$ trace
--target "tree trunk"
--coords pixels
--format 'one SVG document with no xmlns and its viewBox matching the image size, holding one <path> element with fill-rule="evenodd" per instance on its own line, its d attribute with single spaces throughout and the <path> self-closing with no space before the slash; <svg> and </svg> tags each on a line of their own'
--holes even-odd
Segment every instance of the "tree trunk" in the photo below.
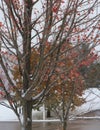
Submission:
<svg viewBox="0 0 100 130">
<path fill-rule="evenodd" d="M 65 119 L 62 123 L 62 130 L 66 130 L 67 128 L 67 121 Z"/>
<path fill-rule="evenodd" d="M 49 108 L 47 110 L 47 118 L 50 118 L 51 116 L 51 112 Z"/>
<path fill-rule="evenodd" d="M 23 113 L 21 114 L 23 114 L 22 117 L 23 115 L 23 119 L 21 121 L 21 130 L 32 130 L 32 101 L 25 101 L 23 105 L 23 109 L 22 107 L 23 111 Z"/>
</svg>

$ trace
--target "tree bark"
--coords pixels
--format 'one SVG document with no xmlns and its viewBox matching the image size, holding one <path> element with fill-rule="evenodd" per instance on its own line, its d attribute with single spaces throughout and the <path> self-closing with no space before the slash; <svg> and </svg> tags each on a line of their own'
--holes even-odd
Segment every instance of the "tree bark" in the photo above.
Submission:
<svg viewBox="0 0 100 130">
<path fill-rule="evenodd" d="M 50 118 L 51 116 L 51 112 L 49 108 L 47 110 L 47 118 Z"/>
<path fill-rule="evenodd" d="M 62 130 L 66 130 L 67 128 L 67 121 L 65 119 L 62 123 Z"/>
<path fill-rule="evenodd" d="M 23 120 L 21 122 L 21 130 L 32 130 L 32 101 L 25 101 L 23 105 L 23 109 L 22 107 L 23 111 L 22 116 L 23 116 Z"/>
</svg>

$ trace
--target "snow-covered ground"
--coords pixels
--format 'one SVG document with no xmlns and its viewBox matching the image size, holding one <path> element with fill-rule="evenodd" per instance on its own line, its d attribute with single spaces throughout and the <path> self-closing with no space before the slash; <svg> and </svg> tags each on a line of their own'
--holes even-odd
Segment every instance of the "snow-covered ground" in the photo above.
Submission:
<svg viewBox="0 0 100 130">
<path fill-rule="evenodd" d="M 18 119 L 16 115 L 11 109 L 6 107 L 2 105 L 0 105 L 0 121 L 18 121 Z M 34 119 L 33 117 L 34 120 L 39 119 L 43 119 L 42 116 L 43 118 L 43 113 L 44 112 L 35 110 L 34 112 L 33 110 L 33 115 Z M 9 103 L 7 101 L 3 101 L 4 102 L 7 104 Z M 2 102 L 2 101 L 1 101 L 1 102 Z"/>
<path fill-rule="evenodd" d="M 100 109 L 100 91 L 98 89 L 94 88 L 92 89 L 86 90 L 83 95 L 84 98 L 86 98 L 86 103 L 85 103 L 80 107 L 79 107 L 73 112 L 78 113 L 79 113 L 79 114 L 88 112 L 88 111 Z M 0 106 L 0 121 L 16 121 L 18 120 L 17 117 L 12 110 L 1 105 Z M 43 116 L 43 112 L 41 111 L 33 111 L 33 116 L 35 120 L 38 119 L 43 119 L 42 116 Z M 8 102 L 6 101 L 5 101 L 6 103 Z"/>
<path fill-rule="evenodd" d="M 13 121 L 17 120 L 17 118 L 15 114 L 12 110 L 1 105 L 0 106 L 0 121 L 11 121 L 15 120 Z"/>
<path fill-rule="evenodd" d="M 83 97 L 84 97 L 86 102 L 81 106 L 76 108 L 78 109 L 75 110 L 76 113 L 81 114 L 86 113 L 93 110 L 97 110 L 100 109 L 100 90 L 99 90 L 96 88 L 91 88 L 87 90 L 86 90 L 83 95 Z"/>
</svg>

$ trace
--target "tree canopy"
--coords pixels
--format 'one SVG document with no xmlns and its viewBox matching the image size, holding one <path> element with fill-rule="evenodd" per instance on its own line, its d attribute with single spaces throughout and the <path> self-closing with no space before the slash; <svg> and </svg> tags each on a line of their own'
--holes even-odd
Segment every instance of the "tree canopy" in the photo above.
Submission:
<svg viewBox="0 0 100 130">
<path fill-rule="evenodd" d="M 62 93 L 64 90 L 69 91 L 70 87 L 72 88 L 71 95 L 68 105 L 64 120 L 68 117 L 68 112 L 73 100 L 74 92 L 74 88 L 78 95 L 81 95 L 80 85 L 82 81 L 78 68 L 84 65 L 87 66 L 91 64 L 96 58 L 95 51 L 95 47 L 100 44 L 99 40 L 100 28 L 100 13 L 98 9 L 100 2 L 97 0 L 35 0 L 2 0 L 0 3 L 0 15 L 1 13 L 0 23 L 0 77 L 4 92 L 12 110 L 16 113 L 21 124 L 22 130 L 32 130 L 32 109 L 40 104 L 52 90 L 58 92 L 58 90 Z M 84 44 L 89 48 L 89 51 L 80 50 Z M 63 113 L 65 109 L 63 99 Z M 19 105 L 22 112 L 23 113 L 19 113 Z M 69 87 L 66 89 L 66 85 Z M 68 94 L 64 95 L 68 97 Z M 90 57 L 93 53 L 92 58 Z M 57 89 L 53 90 L 54 88 L 58 88 Z"/>
</svg>

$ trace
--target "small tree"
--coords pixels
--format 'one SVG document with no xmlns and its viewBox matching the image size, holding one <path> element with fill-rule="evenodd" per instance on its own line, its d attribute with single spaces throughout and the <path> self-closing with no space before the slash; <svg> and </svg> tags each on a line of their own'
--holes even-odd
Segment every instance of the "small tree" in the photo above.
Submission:
<svg viewBox="0 0 100 130">
<path fill-rule="evenodd" d="M 57 84 L 58 80 L 54 80 L 51 82 L 52 79 L 57 67 L 62 59 L 61 60 L 61 56 L 65 54 L 70 52 L 69 50 L 86 43 L 90 46 L 90 50 L 96 46 L 99 42 L 99 30 L 100 26 L 99 23 L 100 17 L 100 13 L 95 14 L 95 8 L 99 6 L 99 0 L 69 0 L 65 1 L 61 0 L 5 0 L 0 2 L 0 13 L 2 14 L 2 18 L 0 22 L 0 55 L 1 79 L 6 96 L 6 98 L 9 102 L 11 107 L 16 114 L 21 123 L 22 129 L 25 130 L 32 130 L 32 109 L 39 105 L 53 87 Z M 69 45 L 70 42 L 74 46 L 63 51 L 61 51 L 64 44 Z M 17 66 L 19 78 L 17 80 L 14 76 L 14 67 Z M 77 62 L 82 61 L 83 57 L 78 57 Z M 47 50 L 47 46 L 48 42 L 51 45 L 49 50 Z M 21 116 L 18 110 L 19 106 L 22 111 Z M 36 53 L 32 60 L 31 62 L 32 53 Z M 6 80 L 6 84 L 4 81 L 4 76 Z M 69 68 L 67 72 L 68 74 L 70 69 Z M 92 12 L 95 15 L 91 15 Z M 36 52 L 38 49 L 38 55 Z M 84 57 L 89 54 L 87 53 Z"/>
<path fill-rule="evenodd" d="M 47 98 L 46 96 L 45 103 L 47 108 L 55 113 L 60 120 L 62 125 L 62 129 L 65 130 L 66 130 L 67 126 L 67 122 L 69 118 L 69 111 L 73 111 L 76 107 L 82 105 L 85 101 L 85 100 L 82 96 L 83 92 L 86 88 L 85 84 L 85 80 L 83 76 L 80 72 L 80 71 L 84 66 L 87 67 L 92 64 L 98 58 L 97 55 L 92 52 L 86 56 L 84 52 L 84 55 L 85 57 L 80 60 L 79 61 L 79 57 L 81 57 L 82 53 L 80 54 L 78 49 L 75 49 L 77 48 L 71 50 L 72 46 L 71 45 L 69 46 L 70 50 L 65 54 L 61 55 L 60 59 L 61 59 L 59 63 L 58 61 L 57 69 L 56 67 L 55 72 L 53 76 L 51 77 L 54 79 L 51 79 L 56 81 L 55 87 L 51 88 L 50 93 L 49 91 Z M 65 51 L 67 47 L 67 50 L 68 48 L 69 47 L 65 45 L 67 44 L 64 44 L 64 48 L 61 49 L 61 51 Z"/>
</svg>

